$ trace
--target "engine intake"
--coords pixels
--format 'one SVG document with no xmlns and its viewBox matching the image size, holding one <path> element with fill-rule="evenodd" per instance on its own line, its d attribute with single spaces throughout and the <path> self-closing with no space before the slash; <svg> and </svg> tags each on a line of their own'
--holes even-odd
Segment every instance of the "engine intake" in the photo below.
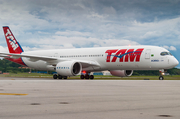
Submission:
<svg viewBox="0 0 180 119">
<path fill-rule="evenodd" d="M 69 61 L 65 61 L 63 62 L 59 62 L 56 66 L 56 71 L 59 75 L 64 76 L 74 76 L 78 74 L 82 71 L 82 67 L 80 63 L 79 62 Z"/>
</svg>

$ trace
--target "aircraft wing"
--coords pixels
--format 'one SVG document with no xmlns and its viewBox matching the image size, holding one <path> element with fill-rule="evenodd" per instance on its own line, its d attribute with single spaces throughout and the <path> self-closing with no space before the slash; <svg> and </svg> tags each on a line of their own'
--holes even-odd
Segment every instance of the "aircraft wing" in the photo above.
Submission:
<svg viewBox="0 0 180 119">
<path fill-rule="evenodd" d="M 0 57 L 9 58 L 16 59 L 24 57 L 29 58 L 29 60 L 35 62 L 39 60 L 45 61 L 48 65 L 55 65 L 60 62 L 73 60 L 74 61 L 79 62 L 81 63 L 83 68 L 91 66 L 100 66 L 99 63 L 98 63 L 95 61 L 78 60 L 76 60 L 65 58 L 59 58 L 55 57 L 41 56 L 36 55 L 22 54 L 6 53 L 0 53 Z"/>
<path fill-rule="evenodd" d="M 33 55 L 25 54 L 21 54 L 7 53 L 0 53 L 0 57 L 10 58 L 17 59 L 23 57 L 24 57 L 36 60 L 36 61 L 41 60 L 45 61 L 52 60 L 57 60 L 57 58 L 53 57 L 41 56 Z"/>
</svg>

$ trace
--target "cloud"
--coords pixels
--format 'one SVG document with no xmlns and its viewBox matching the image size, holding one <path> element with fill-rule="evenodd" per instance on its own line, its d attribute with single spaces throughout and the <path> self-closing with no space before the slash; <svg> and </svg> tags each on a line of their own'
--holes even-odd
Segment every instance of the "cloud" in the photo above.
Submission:
<svg viewBox="0 0 180 119">
<path fill-rule="evenodd" d="M 170 45 L 169 50 L 173 50 L 176 51 L 176 47 L 172 46 L 171 47 Z"/>
<path fill-rule="evenodd" d="M 179 27 L 180 21 L 180 17 L 177 17 L 177 18 L 161 20 L 162 21 L 146 22 L 142 23 L 135 20 L 129 28 L 129 31 L 132 32 L 127 35 L 129 35 L 128 39 L 131 39 L 136 41 L 140 40 L 138 41 L 142 44 L 163 45 L 161 44 L 168 45 L 180 45 L 180 25 Z"/>
<path fill-rule="evenodd" d="M 163 46 L 165 49 L 175 51 L 177 50 L 176 47 L 172 46 Z"/>
<path fill-rule="evenodd" d="M 7 47 L 0 46 L 0 52 L 9 52 Z"/>
<path fill-rule="evenodd" d="M 132 45 L 138 45 L 139 43 L 132 41 L 124 39 L 102 39 L 94 38 L 89 36 L 89 33 L 80 33 L 75 31 L 65 32 L 59 32 L 61 31 L 57 32 L 50 38 L 32 39 L 28 41 L 28 45 L 31 41 L 31 44 L 36 44 L 36 48 L 37 47 L 40 49 L 51 49 L 68 48 L 72 48 L 89 47 L 102 47 L 115 46 Z M 28 50 L 30 50 L 29 46 L 27 49 Z"/>
<path fill-rule="evenodd" d="M 6 1 L 4 0 L 0 0 L 0 26 L 9 26 L 16 38 L 20 43 L 24 49 L 26 51 L 42 49 L 76 48 L 85 47 L 96 47 L 120 45 L 140 45 L 138 44 L 147 45 L 151 45 L 164 46 L 168 49 L 176 52 L 177 56 L 179 56 L 178 46 L 180 48 L 180 0 L 133 0 L 63 0 L 22 0 L 10 0 Z M 0 49 L 6 48 L 6 43 L 4 39 L 4 34 L 2 30 L 0 30 L 0 44 L 3 48 Z"/>
<path fill-rule="evenodd" d="M 73 31 L 68 30 L 64 31 L 58 31 L 54 34 L 56 35 L 65 36 L 69 37 L 67 36 L 73 37 L 71 36 L 76 36 L 89 37 L 91 36 L 91 33 L 89 32 L 85 32 Z"/>
<path fill-rule="evenodd" d="M 175 46 L 180 45 L 180 1 L 165 0 L 166 2 L 159 0 L 143 1 L 145 0 L 130 0 L 126 1 L 122 0 L 119 1 L 115 0 L 101 0 L 99 1 L 95 0 L 87 1 L 77 0 L 73 1 L 69 0 L 55 0 L 51 1 L 45 0 L 34 0 L 30 1 L 26 0 L 23 1 L 19 0 L 13 1 L 15 0 L 6 1 L 0 0 L 0 22 L 0 26 L 9 25 L 16 37 L 22 45 L 22 46 L 26 46 L 27 50 L 31 50 L 41 48 L 45 48 L 49 49 L 52 48 L 89 47 L 120 45 L 128 45 L 132 43 L 132 45 L 142 44 L 143 45 L 156 45 L 160 46 L 164 45 L 169 46 Z M 3 33 L 1 31 L 0 35 L 0 39 L 4 39 Z"/>
</svg>

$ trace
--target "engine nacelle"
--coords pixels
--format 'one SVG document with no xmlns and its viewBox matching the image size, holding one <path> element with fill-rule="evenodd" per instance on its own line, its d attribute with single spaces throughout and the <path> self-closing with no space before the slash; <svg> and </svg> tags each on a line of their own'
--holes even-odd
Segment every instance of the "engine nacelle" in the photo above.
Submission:
<svg viewBox="0 0 180 119">
<path fill-rule="evenodd" d="M 133 74 L 133 70 L 111 70 L 110 72 L 113 76 L 124 77 L 131 76 Z"/>
<path fill-rule="evenodd" d="M 78 74 L 82 71 L 82 67 L 80 63 L 79 62 L 69 61 L 62 61 L 64 62 L 59 62 L 56 66 L 56 71 L 59 75 L 64 76 L 74 76 Z"/>
</svg>

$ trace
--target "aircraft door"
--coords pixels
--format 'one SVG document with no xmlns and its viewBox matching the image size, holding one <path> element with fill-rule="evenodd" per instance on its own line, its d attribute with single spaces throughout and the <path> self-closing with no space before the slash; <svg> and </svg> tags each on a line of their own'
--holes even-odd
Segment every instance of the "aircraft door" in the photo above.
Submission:
<svg viewBox="0 0 180 119">
<path fill-rule="evenodd" d="M 145 59 L 150 59 L 151 55 L 151 49 L 147 49 L 145 52 Z"/>
</svg>

